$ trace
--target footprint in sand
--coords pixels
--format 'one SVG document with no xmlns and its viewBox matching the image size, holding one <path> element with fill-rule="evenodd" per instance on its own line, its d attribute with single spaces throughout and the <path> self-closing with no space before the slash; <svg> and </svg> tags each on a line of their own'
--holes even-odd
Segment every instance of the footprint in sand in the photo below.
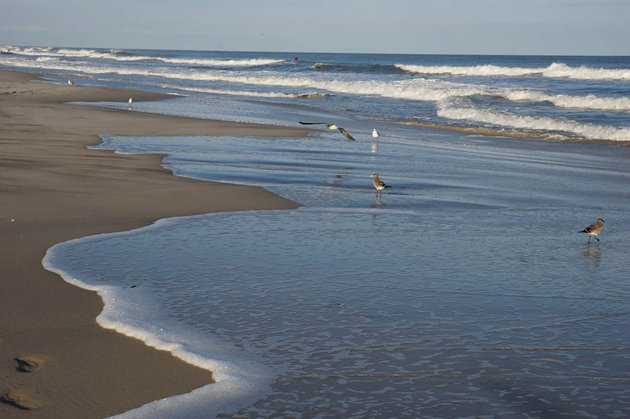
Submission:
<svg viewBox="0 0 630 419">
<path fill-rule="evenodd" d="M 38 371 L 44 364 L 44 359 L 34 356 L 20 356 L 15 358 L 17 364 L 16 371 L 24 373 L 28 373 Z"/>
<path fill-rule="evenodd" d="M 29 395 L 27 390 L 22 389 L 11 389 L 5 392 L 0 393 L 0 402 L 17 408 L 23 410 L 33 410 L 39 407 L 39 403 Z"/>
</svg>

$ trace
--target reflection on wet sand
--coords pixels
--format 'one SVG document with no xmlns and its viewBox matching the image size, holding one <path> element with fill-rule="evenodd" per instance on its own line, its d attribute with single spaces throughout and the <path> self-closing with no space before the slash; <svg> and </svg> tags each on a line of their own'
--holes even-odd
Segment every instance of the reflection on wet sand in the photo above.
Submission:
<svg viewBox="0 0 630 419">
<path fill-rule="evenodd" d="M 583 254 L 586 258 L 594 267 L 599 268 L 601 265 L 601 261 L 602 255 L 599 243 L 587 243 L 587 246 L 583 250 Z"/>
</svg>

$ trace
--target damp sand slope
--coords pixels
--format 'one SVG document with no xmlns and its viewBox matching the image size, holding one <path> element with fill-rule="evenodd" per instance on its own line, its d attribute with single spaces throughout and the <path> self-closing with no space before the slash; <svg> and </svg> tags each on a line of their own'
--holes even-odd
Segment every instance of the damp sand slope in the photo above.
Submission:
<svg viewBox="0 0 630 419">
<path fill-rule="evenodd" d="M 217 135 L 302 136 L 309 132 L 304 130 L 189 119 L 68 105 L 69 101 L 125 101 L 132 95 L 135 101 L 166 99 L 166 95 L 113 89 L 50 85 L 31 81 L 32 75 L 0 71 L 0 343 L 0 418 L 28 418 L 96 418 L 120 413 L 157 399 L 188 392 L 213 381 L 211 373 L 188 365 L 166 353 L 147 347 L 141 342 L 101 328 L 94 322 L 102 307 L 102 301 L 96 294 L 71 286 L 41 266 L 46 249 L 57 243 L 93 234 L 133 229 L 166 217 L 224 211 L 295 208 L 297 204 L 259 188 L 197 181 L 175 176 L 160 167 L 162 156 L 119 155 L 107 151 L 87 150 L 88 146 L 100 143 L 98 134 L 141 135 Z M 39 360 L 38 368 L 20 368 L 24 358 Z"/>
</svg>

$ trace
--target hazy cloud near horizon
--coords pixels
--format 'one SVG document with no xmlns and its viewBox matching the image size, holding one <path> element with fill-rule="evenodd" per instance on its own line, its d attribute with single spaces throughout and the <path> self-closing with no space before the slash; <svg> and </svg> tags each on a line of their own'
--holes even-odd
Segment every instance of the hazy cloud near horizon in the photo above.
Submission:
<svg viewBox="0 0 630 419">
<path fill-rule="evenodd" d="M 630 55 L 630 0 L 418 0 L 321 0 L 317 1 L 281 0 L 100 0 L 0 0 L 0 44 L 93 47 L 223 50 L 415 53 L 472 54 L 527 54 Z"/>
</svg>

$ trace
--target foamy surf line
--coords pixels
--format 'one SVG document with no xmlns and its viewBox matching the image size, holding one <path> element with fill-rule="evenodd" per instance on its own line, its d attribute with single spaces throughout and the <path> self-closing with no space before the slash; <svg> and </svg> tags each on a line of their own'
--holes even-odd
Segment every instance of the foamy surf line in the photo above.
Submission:
<svg viewBox="0 0 630 419">
<path fill-rule="evenodd" d="M 630 142 L 630 129 L 582 123 L 573 120 L 544 117 L 518 115 L 511 113 L 473 107 L 467 107 L 454 105 L 447 102 L 438 103 L 438 116 L 454 120 L 463 120 L 506 127 L 512 130 L 526 130 L 530 132 L 538 132 L 545 133 L 546 137 L 538 137 L 549 139 L 563 139 L 572 140 L 581 139 L 599 141 Z M 562 132 L 570 135 L 563 136 Z"/>
<path fill-rule="evenodd" d="M 117 74 L 121 75 L 158 77 L 168 79 L 216 82 L 223 82 L 256 86 L 266 86 L 316 89 L 324 92 L 287 93 L 283 92 L 257 92 L 237 90 L 227 90 L 200 88 L 161 84 L 161 88 L 170 88 L 205 93 L 274 98 L 288 98 L 309 99 L 329 96 L 335 93 L 356 95 L 377 96 L 396 99 L 426 101 L 437 101 L 452 97 L 488 96 L 499 97 L 510 101 L 523 102 L 548 102 L 557 107 L 575 109 L 591 109 L 618 112 L 630 112 L 630 98 L 599 97 L 594 95 L 574 96 L 563 94 L 551 94 L 534 90 L 510 89 L 492 89 L 482 85 L 455 83 L 429 79 L 417 79 L 397 82 L 367 81 L 320 80 L 307 77 L 290 77 L 274 75 L 263 76 L 243 75 L 229 71 L 202 72 L 189 70 L 185 71 L 162 68 L 146 70 L 111 67 L 90 67 L 88 63 L 79 63 L 73 64 L 59 62 L 56 58 L 41 57 L 34 61 L 18 60 L 0 60 L 1 65 L 52 70 L 81 72 L 89 74 Z"/>
<path fill-rule="evenodd" d="M 567 78 L 585 80 L 613 80 L 630 81 L 630 69 L 618 69 L 592 68 L 584 66 L 578 67 L 570 67 L 563 63 L 553 63 L 548 67 L 537 68 L 519 67 L 505 67 L 493 65 L 465 66 L 430 66 L 399 64 L 394 65 L 399 69 L 411 73 L 437 75 L 444 74 L 460 76 L 506 76 L 510 77 L 533 76 L 540 76 L 554 78 Z"/>
<path fill-rule="evenodd" d="M 60 243 L 48 249 L 42 263 L 45 269 L 58 274 L 67 282 L 75 286 L 95 292 L 103 299 L 104 309 L 95 320 L 102 328 L 114 330 L 126 336 L 138 339 L 151 347 L 169 352 L 174 356 L 190 364 L 211 371 L 215 382 L 188 393 L 154 401 L 138 408 L 112 417 L 121 419 L 140 418 L 168 418 L 172 417 L 205 418 L 216 416 L 221 413 L 234 412 L 253 403 L 269 394 L 276 375 L 258 360 L 241 354 L 238 349 L 218 340 L 207 337 L 160 314 L 151 291 L 140 286 L 132 289 L 125 286 L 101 285 L 91 284 L 88 278 L 81 278 L 65 270 L 55 262 L 66 249 L 79 243 L 96 242 L 149 230 L 167 227 L 183 219 L 212 216 L 212 214 L 201 216 L 179 217 L 159 220 L 151 225 L 128 231 L 91 236 Z"/>
<path fill-rule="evenodd" d="M 124 62 L 141 61 L 155 61 L 173 64 L 184 64 L 201 66 L 232 67 L 247 67 L 273 65 L 287 63 L 287 61 L 282 59 L 268 59 L 264 58 L 244 59 L 205 59 L 183 58 L 171 58 L 158 56 L 128 55 L 120 55 L 125 51 L 111 52 L 99 51 L 87 49 L 73 50 L 75 49 L 61 49 L 54 51 L 50 48 L 26 48 L 14 47 L 8 46 L 7 51 L 15 55 L 35 56 L 53 58 L 75 57 L 105 59 Z"/>
</svg>

